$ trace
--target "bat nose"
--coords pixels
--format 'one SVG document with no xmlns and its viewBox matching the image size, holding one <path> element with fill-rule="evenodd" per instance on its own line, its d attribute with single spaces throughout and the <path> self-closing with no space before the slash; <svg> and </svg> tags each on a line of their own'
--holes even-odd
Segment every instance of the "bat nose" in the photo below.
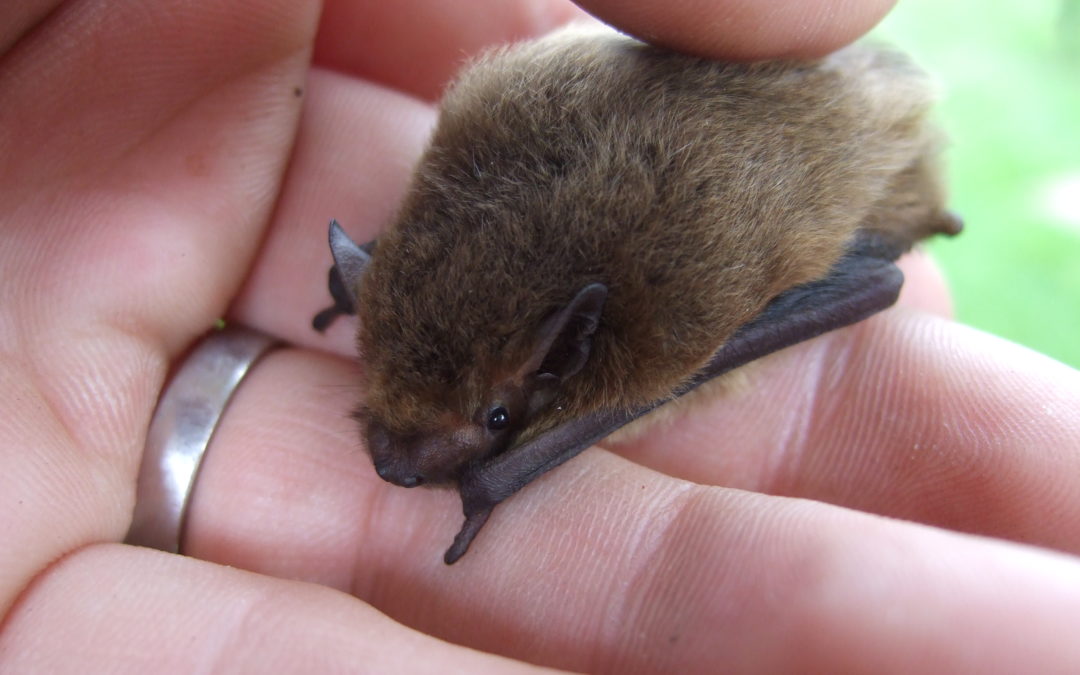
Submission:
<svg viewBox="0 0 1080 675">
<path fill-rule="evenodd" d="M 399 472 L 393 467 L 387 464 L 377 464 L 376 469 L 377 473 L 383 480 L 400 486 L 409 488 L 421 485 L 425 482 L 423 476 L 414 473 L 404 472 Z"/>
</svg>

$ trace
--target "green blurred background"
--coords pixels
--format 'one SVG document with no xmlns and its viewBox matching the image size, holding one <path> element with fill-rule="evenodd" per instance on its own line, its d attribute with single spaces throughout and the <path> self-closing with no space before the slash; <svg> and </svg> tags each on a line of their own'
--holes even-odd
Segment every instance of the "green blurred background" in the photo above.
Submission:
<svg viewBox="0 0 1080 675">
<path fill-rule="evenodd" d="M 954 293 L 957 320 L 1026 345 L 1076 367 L 1080 367 L 1080 0 L 1008 0 L 1004 2 L 903 0 L 873 34 L 906 50 L 940 80 L 944 96 L 938 115 L 952 142 L 947 154 L 954 210 L 963 217 L 967 228 L 959 238 L 933 241 L 928 247 L 944 269 Z"/>
</svg>

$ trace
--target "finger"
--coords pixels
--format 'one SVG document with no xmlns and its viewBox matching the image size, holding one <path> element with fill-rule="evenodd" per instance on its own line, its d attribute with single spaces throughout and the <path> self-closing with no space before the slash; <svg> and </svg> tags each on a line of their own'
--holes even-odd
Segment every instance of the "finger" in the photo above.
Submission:
<svg viewBox="0 0 1080 675">
<path fill-rule="evenodd" d="M 851 42 L 871 29 L 894 5 L 896 0 L 814 0 L 810 2 L 794 0 L 685 0 L 677 3 L 615 0 L 579 0 L 580 5 L 602 19 L 646 41 L 711 58 L 755 59 L 820 56 Z"/>
<path fill-rule="evenodd" d="M 641 438 L 615 447 L 620 454 L 662 471 L 699 482 L 823 500 L 857 509 L 1080 552 L 1080 373 L 1016 345 L 962 326 L 898 307 L 857 326 L 771 357 L 748 375 L 747 382 L 649 429 Z"/>
<path fill-rule="evenodd" d="M 0 428 L 3 545 L 0 549 L 0 612 L 42 566 L 87 543 L 120 539 L 130 520 L 135 472 L 148 419 L 170 359 L 219 315 L 253 254 L 286 158 L 298 106 L 292 89 L 305 69 L 303 46 L 311 33 L 316 8 L 292 2 L 203 3 L 195 2 L 86 2 L 66 4 L 27 36 L 0 64 L 0 210 L 6 215 L 0 241 L 0 404 L 5 412 Z"/>
<path fill-rule="evenodd" d="M 897 304 L 946 318 L 952 318 L 954 314 L 953 304 L 946 280 L 940 268 L 931 256 L 923 249 L 918 247 L 909 254 L 902 256 L 897 263 L 905 278 Z"/>
<path fill-rule="evenodd" d="M 15 43 L 61 4 L 61 0 L 26 0 L 22 2 L 5 3 L 0 9 L 0 54 L 8 51 Z"/>
<path fill-rule="evenodd" d="M 354 593 L 400 622 L 450 641 L 546 665 L 581 671 L 707 672 L 719 662 L 732 671 L 883 672 L 985 672 L 1000 663 L 1005 671 L 1027 659 L 1037 671 L 1079 663 L 1071 626 L 1080 618 L 1080 566 L 1075 559 L 855 513 L 827 505 L 685 484 L 594 449 L 538 481 L 500 507 L 465 559 L 448 569 L 440 556 L 460 522 L 459 505 L 453 493 L 395 488 L 378 480 L 348 421 L 332 411 L 337 398 L 349 399 L 334 358 L 282 351 L 269 359 L 237 398 L 206 459 L 191 512 L 186 546 L 189 554 L 272 574 L 318 581 Z"/>
<path fill-rule="evenodd" d="M 338 219 L 352 237 L 361 243 L 372 240 L 388 224 L 403 195 L 414 164 L 434 123 L 435 113 L 431 106 L 387 88 L 315 68 L 308 79 L 305 109 L 289 169 L 268 235 L 253 271 L 230 313 L 235 319 L 299 344 L 351 354 L 355 349 L 352 337 L 356 325 L 351 316 L 339 318 L 324 337 L 310 329 L 313 315 L 329 303 L 327 271 L 332 261 L 326 240 L 329 220 Z"/>
<path fill-rule="evenodd" d="M 460 0 L 451 4 L 434 0 L 402 0 L 392 3 L 363 0 L 332 0 L 326 3 L 320 24 L 314 57 L 317 64 L 369 79 L 430 100 L 438 98 L 444 86 L 465 60 L 488 46 L 522 39 L 542 34 L 580 14 L 580 10 L 565 0 Z"/>
<path fill-rule="evenodd" d="M 0 671 L 18 672 L 114 672 L 118 666 L 130 672 L 159 672 L 163 663 L 175 672 L 354 672 L 511 672 L 541 672 L 541 669 L 457 647 L 405 628 L 350 597 L 313 585 L 273 579 L 153 551 L 106 545 L 84 550 L 57 565 L 23 597 L 0 633 Z"/>
<path fill-rule="evenodd" d="M 0 109 L 0 205 L 18 227 L 4 228 L 4 258 L 10 262 L 12 295 L 26 301 L 18 310 L 69 316 L 76 322 L 106 314 L 135 332 L 173 338 L 170 348 L 179 349 L 218 315 L 244 273 L 271 205 L 286 160 L 300 104 L 295 91 L 305 72 L 304 41 L 309 38 L 315 8 L 270 1 L 230 5 L 228 12 L 201 3 L 155 3 L 150 12 L 137 3 L 71 2 L 57 19 L 41 26 L 6 58 L 0 76 L 6 104 Z M 41 280 L 48 280 L 51 296 L 41 300 Z"/>
</svg>

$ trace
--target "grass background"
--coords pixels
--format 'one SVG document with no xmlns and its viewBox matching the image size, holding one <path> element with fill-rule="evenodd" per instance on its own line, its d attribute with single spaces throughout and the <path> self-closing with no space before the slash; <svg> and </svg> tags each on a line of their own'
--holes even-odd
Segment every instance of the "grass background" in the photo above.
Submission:
<svg viewBox="0 0 1080 675">
<path fill-rule="evenodd" d="M 943 96 L 938 115 L 952 142 L 947 152 L 953 208 L 966 222 L 965 233 L 951 240 L 940 238 L 927 246 L 944 269 L 953 291 L 958 320 L 1031 347 L 1080 368 L 1080 0 L 1009 0 L 993 3 L 970 0 L 903 0 L 873 34 L 906 50 L 941 82 Z"/>
</svg>

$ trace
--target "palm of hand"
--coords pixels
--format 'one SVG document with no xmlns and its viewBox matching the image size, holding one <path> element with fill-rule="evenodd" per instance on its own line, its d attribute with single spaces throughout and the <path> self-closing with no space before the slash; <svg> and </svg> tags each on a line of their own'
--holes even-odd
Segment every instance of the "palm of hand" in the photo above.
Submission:
<svg viewBox="0 0 1080 675">
<path fill-rule="evenodd" d="M 283 2 L 250 7 L 167 6 L 107 12 L 91 3 L 63 5 L 22 39 L 0 65 L 0 135 L 3 380 L 0 577 L 4 611 L 0 664 L 43 667 L 89 658 L 204 663 L 401 666 L 402 662 L 507 669 L 513 664 L 422 636 L 343 594 L 286 579 L 312 581 L 353 594 L 403 623 L 454 642 L 551 665 L 592 669 L 741 668 L 909 666 L 929 653 L 939 667 L 964 665 L 947 648 L 951 639 L 987 642 L 987 664 L 1018 638 L 978 613 L 984 608 L 1026 613 L 1033 650 L 1063 657 L 1080 598 L 1076 560 L 884 520 L 827 505 L 708 487 L 721 485 L 821 501 L 1060 549 L 1080 552 L 1078 377 L 1074 371 L 910 308 L 941 310 L 940 288 L 923 260 L 908 260 L 907 306 L 852 329 L 777 355 L 752 372 L 754 386 L 617 448 L 619 455 L 593 450 L 510 502 L 461 569 L 444 570 L 438 554 L 460 521 L 453 494 L 397 490 L 377 480 L 344 413 L 353 405 L 355 372 L 313 347 L 350 354 L 348 328 L 337 326 L 326 341 L 309 332 L 306 320 L 324 301 L 324 226 L 332 215 L 373 231 L 388 219 L 435 113 L 428 103 L 354 77 L 307 68 L 318 8 Z M 227 310 L 231 319 L 272 333 L 298 346 L 270 356 L 241 388 L 206 460 L 190 512 L 184 559 L 120 545 L 129 523 L 145 429 L 162 384 L 189 344 Z M 417 65 L 358 60 L 331 7 L 316 49 L 324 62 L 433 96 L 459 49 L 530 29 L 511 8 L 472 34 L 462 27 Z M 377 29 L 397 25 L 369 9 L 369 43 L 424 46 L 424 36 Z M 935 635 L 926 620 L 948 616 L 950 635 Z M 13 19 L 5 48 L 35 16 Z"/>
</svg>

